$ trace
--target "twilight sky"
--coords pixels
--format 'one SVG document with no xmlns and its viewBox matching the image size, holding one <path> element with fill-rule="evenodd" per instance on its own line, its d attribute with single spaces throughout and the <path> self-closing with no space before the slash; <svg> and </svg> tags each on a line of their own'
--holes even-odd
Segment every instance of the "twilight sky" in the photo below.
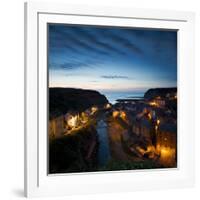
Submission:
<svg viewBox="0 0 200 200">
<path fill-rule="evenodd" d="M 134 91 L 144 91 L 149 88 L 160 87 L 177 87 L 177 33 L 172 31 L 166 31 L 143 29 L 133 29 L 129 28 L 89 26 L 54 24 L 49 24 L 49 55 L 48 59 L 49 65 L 49 87 L 69 87 L 89 89 L 113 91 L 113 90 Z"/>
</svg>

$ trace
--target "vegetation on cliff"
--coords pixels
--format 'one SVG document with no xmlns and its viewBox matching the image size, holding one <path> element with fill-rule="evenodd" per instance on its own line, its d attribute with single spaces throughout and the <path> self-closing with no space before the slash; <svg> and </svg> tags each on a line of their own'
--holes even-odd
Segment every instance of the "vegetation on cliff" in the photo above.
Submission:
<svg viewBox="0 0 200 200">
<path fill-rule="evenodd" d="M 70 110 L 72 110 L 80 112 L 85 110 L 95 105 L 98 106 L 104 105 L 109 102 L 108 101 L 105 96 L 96 91 L 92 90 L 87 90 L 71 88 L 49 88 L 49 104 L 50 118 L 53 117 L 61 115 L 66 113 Z"/>
</svg>

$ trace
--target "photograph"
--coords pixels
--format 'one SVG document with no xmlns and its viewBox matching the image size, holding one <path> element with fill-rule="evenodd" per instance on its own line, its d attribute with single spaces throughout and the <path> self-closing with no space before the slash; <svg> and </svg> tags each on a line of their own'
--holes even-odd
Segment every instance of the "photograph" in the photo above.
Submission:
<svg viewBox="0 0 200 200">
<path fill-rule="evenodd" d="M 178 168 L 178 157 L 177 104 L 178 98 L 177 69 L 177 30 L 118 26 L 107 26 L 80 24 L 47 23 L 47 30 L 47 88 L 47 113 L 48 147 L 47 152 L 48 174 L 103 172 L 110 171 L 137 170 L 168 169 Z"/>
</svg>

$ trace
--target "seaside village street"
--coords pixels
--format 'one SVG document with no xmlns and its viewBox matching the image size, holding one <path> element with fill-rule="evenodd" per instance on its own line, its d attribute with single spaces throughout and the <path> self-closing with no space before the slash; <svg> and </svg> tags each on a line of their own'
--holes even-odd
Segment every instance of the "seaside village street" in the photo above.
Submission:
<svg viewBox="0 0 200 200">
<path fill-rule="evenodd" d="M 167 92 L 161 95 L 147 95 L 140 99 L 120 99 L 113 105 L 108 102 L 103 105 L 94 105 L 83 111 L 79 112 L 72 110 L 62 115 L 52 115 L 49 122 L 49 136 L 50 144 L 55 140 L 77 135 L 83 132 L 92 132 L 93 134 L 86 135 L 87 139 L 84 139 L 85 142 L 83 147 L 79 147 L 84 151 L 83 155 L 85 160 L 96 159 L 102 168 L 113 161 L 139 163 L 144 163 L 149 161 L 152 163 L 152 168 L 176 167 L 177 159 L 177 90 Z M 141 164 L 141 168 L 144 168 Z M 136 168 L 140 169 L 140 166 Z"/>
</svg>

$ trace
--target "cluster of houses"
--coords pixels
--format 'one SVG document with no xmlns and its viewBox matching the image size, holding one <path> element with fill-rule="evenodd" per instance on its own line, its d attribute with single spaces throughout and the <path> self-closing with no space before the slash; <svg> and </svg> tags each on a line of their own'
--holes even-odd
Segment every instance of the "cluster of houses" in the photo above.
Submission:
<svg viewBox="0 0 200 200">
<path fill-rule="evenodd" d="M 54 117 L 53 118 L 49 120 L 49 135 L 50 139 L 60 138 L 61 137 L 73 131 L 74 130 L 79 129 L 88 123 L 89 119 L 89 118 L 99 109 L 95 106 L 91 108 L 84 111 L 85 112 L 80 112 L 70 111 L 65 114 Z"/>
<path fill-rule="evenodd" d="M 157 97 L 153 99 L 149 100 L 135 100 L 127 102 L 121 102 L 117 104 L 113 109 L 113 117 L 119 117 L 127 123 L 131 127 L 132 133 L 140 137 L 144 138 L 148 141 L 150 141 L 150 146 L 154 148 L 147 148 L 153 150 L 154 150 L 159 157 L 161 164 L 165 164 L 167 166 L 175 166 L 177 158 L 177 120 L 176 115 L 173 115 L 173 111 L 169 109 L 168 105 L 170 101 L 177 98 L 176 94 L 167 94 L 165 98 Z"/>
<path fill-rule="evenodd" d="M 80 130 L 81 128 L 86 127 L 91 120 L 91 119 L 95 117 L 95 115 L 100 108 L 96 106 L 92 106 L 92 107 L 87 109 L 83 112 L 70 111 L 65 114 L 56 116 L 49 119 L 49 125 L 48 123 L 49 131 L 49 138 L 52 139 L 63 137 L 64 135 L 72 133 L 74 131 Z M 104 105 L 103 109 L 108 109 L 112 106 L 109 103 L 105 105 Z"/>
</svg>

